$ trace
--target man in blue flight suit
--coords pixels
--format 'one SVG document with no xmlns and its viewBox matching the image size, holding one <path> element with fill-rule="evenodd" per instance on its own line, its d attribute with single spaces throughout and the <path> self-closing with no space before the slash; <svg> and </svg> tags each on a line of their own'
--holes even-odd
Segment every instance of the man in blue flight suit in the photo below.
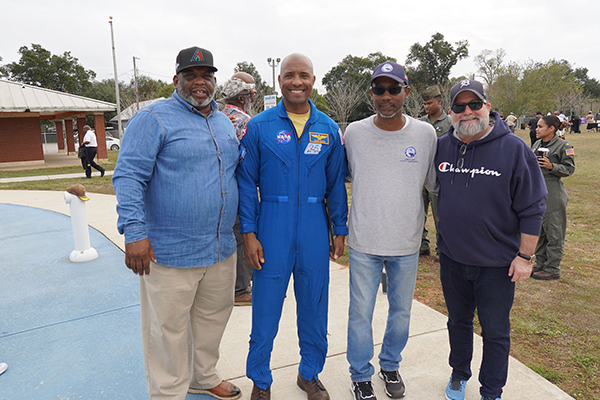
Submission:
<svg viewBox="0 0 600 400">
<path fill-rule="evenodd" d="M 295 53 L 282 60 L 279 81 L 283 100 L 274 108 L 265 111 L 250 119 L 246 133 L 242 140 L 242 160 L 236 170 L 240 195 L 239 216 L 246 258 L 255 271 L 253 278 L 253 309 L 252 328 L 247 365 L 247 375 L 254 383 L 251 400 L 270 399 L 270 387 L 273 381 L 270 368 L 270 358 L 290 277 L 294 273 L 294 289 L 297 305 L 297 321 L 301 360 L 297 381 L 298 386 L 306 392 L 309 400 L 326 400 L 330 397 L 318 377 L 323 368 L 327 351 L 327 325 L 329 270 L 329 254 L 334 260 L 342 255 L 347 228 L 347 196 L 344 181 L 347 169 L 341 132 L 335 122 L 318 110 L 309 99 L 315 79 L 312 63 L 308 57 Z M 333 230 L 333 241 L 330 246 L 329 229 Z"/>
</svg>

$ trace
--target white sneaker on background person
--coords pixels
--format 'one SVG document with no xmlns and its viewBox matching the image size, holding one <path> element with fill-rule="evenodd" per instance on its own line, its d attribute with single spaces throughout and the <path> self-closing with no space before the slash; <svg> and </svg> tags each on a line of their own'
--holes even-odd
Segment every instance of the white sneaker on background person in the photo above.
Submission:
<svg viewBox="0 0 600 400">
<path fill-rule="evenodd" d="M 5 372 L 8 367 L 9 366 L 5 363 L 0 363 L 0 375 Z"/>
</svg>

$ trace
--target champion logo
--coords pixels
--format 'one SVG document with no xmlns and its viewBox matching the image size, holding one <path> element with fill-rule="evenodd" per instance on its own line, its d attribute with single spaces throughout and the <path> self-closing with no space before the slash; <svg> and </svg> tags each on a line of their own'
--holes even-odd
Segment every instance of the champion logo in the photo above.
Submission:
<svg viewBox="0 0 600 400">
<path fill-rule="evenodd" d="M 204 59 L 202 53 L 200 49 L 197 49 L 196 51 L 190 60 L 190 62 L 204 61 Z"/>
<path fill-rule="evenodd" d="M 443 172 L 441 173 L 452 172 L 462 174 L 470 174 L 472 179 L 476 175 L 483 175 L 499 177 L 501 174 L 500 172 L 483 168 L 485 167 L 477 168 L 455 168 L 452 163 L 446 162 L 441 162 L 438 167 L 438 171 Z"/>
</svg>

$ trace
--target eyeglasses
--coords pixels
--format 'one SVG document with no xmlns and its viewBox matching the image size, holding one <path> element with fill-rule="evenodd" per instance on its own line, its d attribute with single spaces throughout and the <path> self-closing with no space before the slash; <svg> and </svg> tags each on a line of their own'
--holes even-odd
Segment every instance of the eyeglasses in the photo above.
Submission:
<svg viewBox="0 0 600 400">
<path fill-rule="evenodd" d="M 397 85 L 399 86 L 385 87 L 376 87 L 374 86 L 371 88 L 374 95 L 380 96 L 384 94 L 386 91 L 391 95 L 398 95 L 403 89 L 407 87 L 408 86 L 401 85 Z"/>
<path fill-rule="evenodd" d="M 451 108 L 454 113 L 459 114 L 464 112 L 467 106 L 473 111 L 475 111 L 480 110 L 485 102 L 482 100 L 473 100 L 467 103 L 458 103 L 454 104 Z"/>
</svg>

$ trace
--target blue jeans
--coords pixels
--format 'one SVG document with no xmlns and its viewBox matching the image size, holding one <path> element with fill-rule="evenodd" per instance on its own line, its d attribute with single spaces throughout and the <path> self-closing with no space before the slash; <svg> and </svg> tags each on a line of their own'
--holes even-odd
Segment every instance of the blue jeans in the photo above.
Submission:
<svg viewBox="0 0 600 400">
<path fill-rule="evenodd" d="M 372 322 L 377 293 L 383 268 L 385 266 L 387 281 L 387 293 L 389 308 L 385 334 L 379 358 L 380 368 L 386 371 L 396 371 L 402 358 L 401 353 L 407 343 L 409 332 L 410 314 L 415 287 L 418 264 L 418 251 L 412 255 L 402 256 L 378 256 L 361 253 L 350 248 L 349 252 L 350 270 L 350 297 L 348 331 L 347 358 L 350 365 L 351 380 L 355 382 L 370 381 L 374 371 L 374 367 L 370 362 L 374 354 L 373 345 Z"/>
<path fill-rule="evenodd" d="M 482 329 L 483 345 L 483 357 L 479 373 L 480 393 L 483 397 L 500 398 L 507 379 L 508 361 L 510 346 L 510 312 L 513 303 L 515 285 L 508 273 L 509 267 L 480 267 L 467 265 L 456 262 L 443 253 L 440 256 L 440 275 L 445 300 L 448 311 L 448 327 L 450 346 L 449 363 L 453 370 L 452 377 L 467 381 L 471 376 L 471 363 L 473 352 L 473 317 L 476 308 Z"/>
</svg>

